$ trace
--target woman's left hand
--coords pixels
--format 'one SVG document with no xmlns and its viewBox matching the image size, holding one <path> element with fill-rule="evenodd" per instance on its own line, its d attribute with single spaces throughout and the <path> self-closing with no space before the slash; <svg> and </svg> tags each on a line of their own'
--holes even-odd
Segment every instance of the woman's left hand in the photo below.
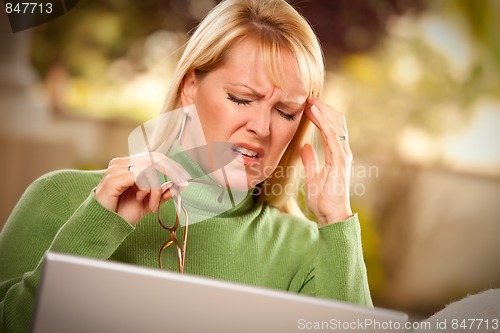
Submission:
<svg viewBox="0 0 500 333">
<path fill-rule="evenodd" d="M 350 176 L 353 157 L 348 141 L 348 133 L 344 114 L 334 109 L 317 98 L 313 98 L 308 101 L 305 113 L 320 130 L 324 147 L 325 163 L 323 167 L 319 169 L 316 152 L 311 144 L 305 144 L 301 156 L 306 172 L 306 178 L 307 200 L 309 208 L 315 215 L 320 225 L 324 225 L 346 220 L 352 216 L 349 194 Z"/>
</svg>

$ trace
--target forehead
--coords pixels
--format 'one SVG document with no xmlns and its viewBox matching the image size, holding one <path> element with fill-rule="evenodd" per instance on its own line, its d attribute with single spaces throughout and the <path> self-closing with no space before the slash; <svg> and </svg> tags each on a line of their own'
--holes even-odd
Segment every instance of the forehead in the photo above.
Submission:
<svg viewBox="0 0 500 333">
<path fill-rule="evenodd" d="M 288 94 L 297 95 L 307 95 L 304 85 L 294 58 L 291 52 L 286 49 L 284 49 L 279 53 L 266 49 L 261 50 L 260 43 L 247 39 L 238 43 L 229 50 L 220 69 L 226 74 L 228 79 L 247 85 L 252 85 L 262 89 L 279 87 Z"/>
</svg>

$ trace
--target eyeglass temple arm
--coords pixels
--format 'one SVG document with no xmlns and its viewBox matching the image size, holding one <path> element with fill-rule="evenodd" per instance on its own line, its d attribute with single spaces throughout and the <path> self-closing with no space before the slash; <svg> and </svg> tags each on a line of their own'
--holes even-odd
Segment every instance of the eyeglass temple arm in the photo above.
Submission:
<svg viewBox="0 0 500 333">
<path fill-rule="evenodd" d="M 189 219 L 189 215 L 185 207 L 181 202 L 181 207 L 185 215 L 186 221 L 185 219 L 185 224 L 183 236 L 182 246 L 182 250 L 180 254 L 179 261 L 179 270 L 181 274 L 184 272 L 184 268 L 186 255 L 187 240 L 188 234 Z"/>
<path fill-rule="evenodd" d="M 185 260 L 186 256 L 187 240 L 188 231 L 189 223 L 189 215 L 187 210 L 182 202 L 181 198 L 180 191 L 177 191 L 177 202 L 176 219 L 173 227 L 170 228 L 165 226 L 161 220 L 160 209 L 158 208 L 157 214 L 157 218 L 161 226 L 169 231 L 169 239 L 161 248 L 158 256 L 158 260 L 160 269 L 162 269 L 162 264 L 161 257 L 163 250 L 170 246 L 173 242 L 176 246 L 177 252 L 178 253 L 179 271 L 182 274 L 184 271 Z M 180 210 L 184 211 L 185 217 L 185 225 L 183 235 L 182 249 L 180 248 L 179 243 L 175 235 L 180 219 Z M 217 187 L 221 188 L 221 193 L 217 200 L 220 204 L 223 199 L 224 190 L 221 184 L 200 180 L 191 179 L 187 182 L 195 182 Z M 173 186 L 177 188 L 177 187 L 172 181 L 168 181 L 161 186 L 167 186 L 165 191 Z"/>
</svg>

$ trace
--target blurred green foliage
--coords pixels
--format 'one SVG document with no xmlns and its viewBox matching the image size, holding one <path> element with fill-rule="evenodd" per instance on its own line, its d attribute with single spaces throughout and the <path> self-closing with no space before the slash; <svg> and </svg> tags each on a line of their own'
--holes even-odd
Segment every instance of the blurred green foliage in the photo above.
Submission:
<svg viewBox="0 0 500 333">
<path fill-rule="evenodd" d="M 58 99 L 55 103 L 61 111 L 99 119 L 124 118 L 142 121 L 159 112 L 170 68 L 179 56 L 178 52 L 190 31 L 217 1 L 207 0 L 178 0 L 162 1 L 106 0 L 102 1 L 83 1 L 66 15 L 34 29 L 32 56 L 33 63 L 43 78 L 47 79 L 49 85 L 57 85 L 58 94 L 52 97 Z M 325 49 L 328 61 L 341 58 L 354 52 L 366 52 L 378 45 L 386 33 L 386 23 L 393 17 L 411 11 L 420 11 L 423 7 L 423 0 L 389 0 L 381 2 L 371 1 L 346 1 L 312 0 L 314 1 L 291 1 L 312 23 Z M 155 59 L 158 67 L 154 68 L 148 61 L 151 51 L 147 44 L 160 43 L 166 44 L 163 60 Z M 162 31 L 171 33 L 171 41 L 151 41 L 151 37 Z M 167 68 L 164 72 L 159 73 L 158 66 Z"/>
<path fill-rule="evenodd" d="M 434 140 L 443 133 L 463 128 L 473 113 L 475 104 L 484 99 L 498 99 L 500 95 L 500 55 L 497 50 L 500 43 L 500 29 L 494 29 L 495 18 L 500 16 L 500 9 L 497 1 L 443 1 L 429 2 L 426 14 L 418 18 L 404 17 L 389 22 L 388 37 L 371 53 L 353 54 L 343 58 L 328 79 L 331 86 L 325 97 L 331 104 L 346 111 L 349 123 L 351 143 L 357 153 L 367 158 L 399 154 L 402 137 L 407 129 L 414 129 Z M 440 156 L 433 157 L 433 163 L 440 163 Z"/>
</svg>

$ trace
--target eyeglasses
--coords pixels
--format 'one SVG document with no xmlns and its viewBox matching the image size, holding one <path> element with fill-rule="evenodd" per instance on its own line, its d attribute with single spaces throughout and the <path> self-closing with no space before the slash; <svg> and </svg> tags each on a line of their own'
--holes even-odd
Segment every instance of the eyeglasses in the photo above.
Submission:
<svg viewBox="0 0 500 333">
<path fill-rule="evenodd" d="M 161 203 L 158 207 L 157 212 L 157 218 L 161 227 L 169 232 L 169 238 L 161 247 L 158 254 L 158 264 L 160 269 L 163 269 L 162 258 L 163 251 L 173 244 L 175 245 L 177 253 L 179 270 L 181 274 L 184 272 L 186 253 L 186 249 L 189 223 L 189 215 L 187 210 L 182 202 L 180 191 L 178 187 L 172 183 L 171 187 L 173 187 L 177 190 L 175 195 L 176 199 L 176 214 L 175 221 L 172 227 L 166 226 L 161 217 Z M 221 188 L 221 193 L 217 199 L 217 203 L 222 203 L 224 192 L 223 185 L 198 179 L 192 179 L 187 181 L 190 182 L 199 183 Z M 185 218 L 185 225 L 183 235 L 182 245 L 179 243 L 176 234 L 180 221 L 181 211 L 184 212 Z"/>
<path fill-rule="evenodd" d="M 203 129 L 195 105 L 193 104 L 178 109 L 162 113 L 158 116 L 145 122 L 133 130 L 128 137 L 129 155 L 132 156 L 146 152 L 150 153 L 151 169 L 159 172 L 159 180 L 163 180 L 165 175 L 158 171 L 165 168 L 154 157 L 152 152 L 164 152 L 166 157 L 175 160 L 175 155 L 186 155 L 205 170 L 210 169 L 212 173 L 221 170 L 225 184 L 201 180 L 197 177 L 188 181 L 217 187 L 222 190 L 217 200 L 221 204 L 226 189 L 228 189 L 228 198 L 233 208 L 243 197 L 236 199 L 232 193 L 224 168 L 235 159 L 234 144 L 229 142 L 207 142 L 203 134 Z M 162 221 L 161 212 L 161 201 L 157 211 L 157 220 L 161 227 L 169 232 L 168 240 L 161 247 L 158 254 L 158 267 L 163 270 L 162 255 L 167 248 L 174 244 L 177 252 L 180 273 L 184 273 L 188 229 L 189 225 L 189 214 L 182 201 L 179 188 L 173 182 L 168 182 L 161 187 L 168 185 L 177 191 L 173 199 L 176 205 L 175 214 L 175 219 L 173 226 L 169 227 Z M 185 223 L 182 244 L 176 235 L 182 212 L 185 216 Z M 165 140 L 165 133 L 174 133 L 178 131 L 173 140 Z M 188 148 L 181 145 L 184 138 L 188 139 Z M 240 164 L 241 171 L 245 171 L 244 165 Z M 232 169 L 238 168 L 232 165 Z M 204 174 L 208 176 L 209 172 Z"/>
</svg>

